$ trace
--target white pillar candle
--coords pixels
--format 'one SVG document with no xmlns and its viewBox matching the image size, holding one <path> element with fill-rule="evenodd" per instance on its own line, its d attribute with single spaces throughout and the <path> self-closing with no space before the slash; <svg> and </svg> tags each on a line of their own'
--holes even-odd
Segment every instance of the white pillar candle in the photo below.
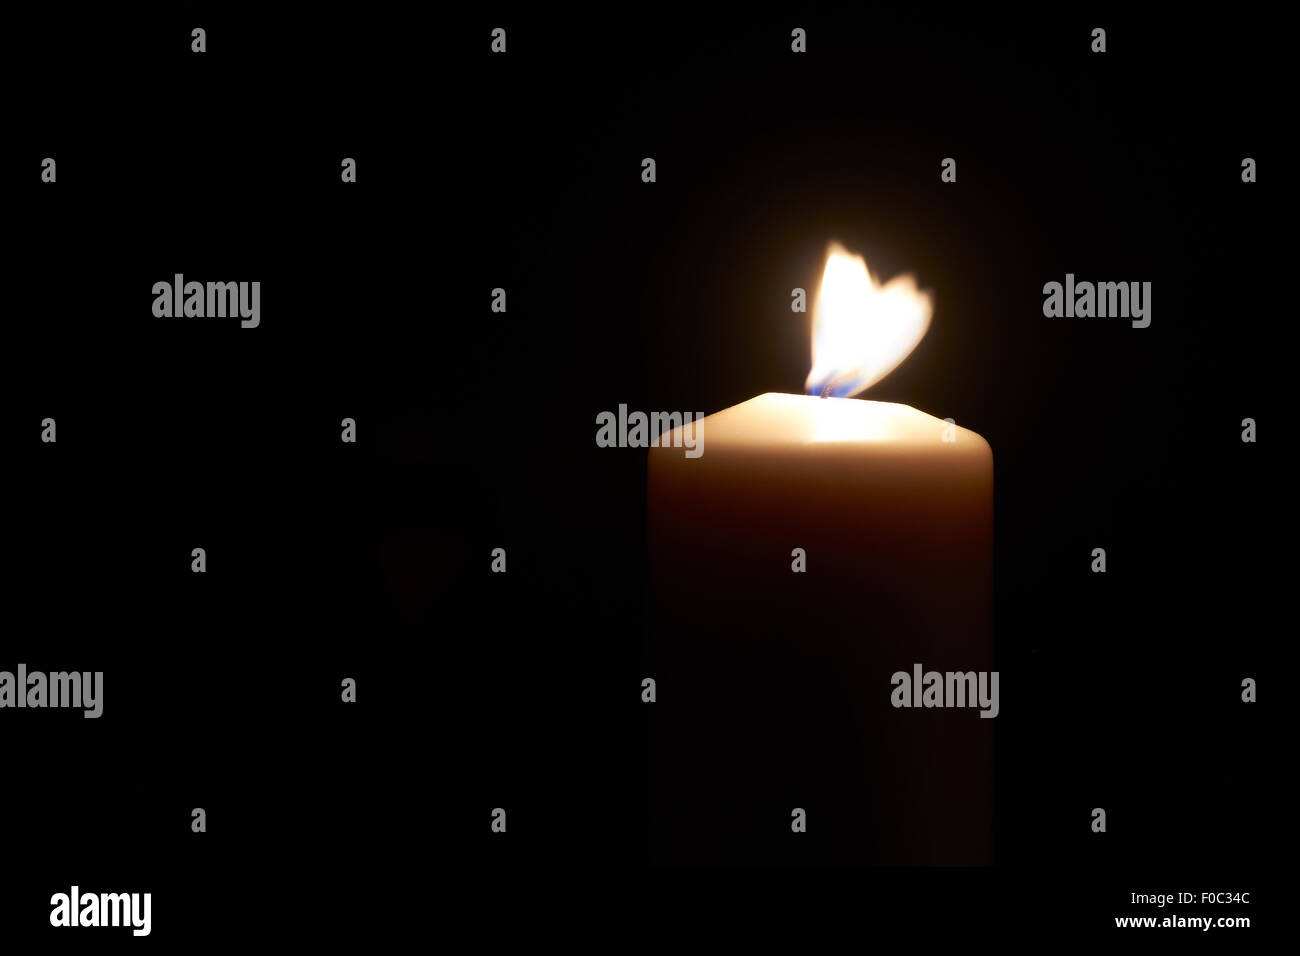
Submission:
<svg viewBox="0 0 1300 956">
<path fill-rule="evenodd" d="M 730 803 L 785 798 L 797 807 L 801 775 L 813 799 L 834 803 L 819 819 L 841 831 L 844 860 L 890 863 L 983 863 L 991 861 L 991 726 L 976 707 L 896 707 L 894 673 L 989 672 L 992 668 L 992 603 L 993 465 L 990 447 L 977 433 L 904 405 L 845 398 L 767 393 L 685 426 L 704 453 L 687 458 L 676 434 L 649 450 L 648 525 L 660 700 L 672 701 L 675 681 L 681 685 L 683 708 L 666 718 L 690 721 L 665 732 L 680 752 L 687 779 L 675 777 L 674 753 L 659 751 L 655 765 L 658 811 L 674 820 L 678 802 L 701 799 L 700 778 L 712 778 Z M 809 380 L 816 391 L 852 390 L 888 372 L 898 361 L 878 352 L 866 373 L 824 359 Z M 745 847 L 745 833 L 738 831 L 717 841 L 719 863 Z M 764 753 L 764 735 L 774 748 L 806 747 L 807 754 Z"/>
</svg>

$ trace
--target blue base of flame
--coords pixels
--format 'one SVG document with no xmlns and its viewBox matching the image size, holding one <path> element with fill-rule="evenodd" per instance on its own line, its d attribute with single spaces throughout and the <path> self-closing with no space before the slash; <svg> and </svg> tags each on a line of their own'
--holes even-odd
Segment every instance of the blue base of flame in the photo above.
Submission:
<svg viewBox="0 0 1300 956">
<path fill-rule="evenodd" d="M 816 396 L 843 398 L 850 397 L 866 387 L 867 380 L 859 376 L 840 376 L 811 383 L 807 387 L 809 395 Z"/>
</svg>

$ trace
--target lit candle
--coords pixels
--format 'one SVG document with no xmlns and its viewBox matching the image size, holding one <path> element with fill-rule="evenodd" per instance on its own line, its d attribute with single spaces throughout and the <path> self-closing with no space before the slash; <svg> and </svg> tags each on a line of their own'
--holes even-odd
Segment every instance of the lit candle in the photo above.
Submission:
<svg viewBox="0 0 1300 956">
<path fill-rule="evenodd" d="M 815 856 L 849 862 L 962 864 L 989 862 L 991 854 L 991 720 L 982 719 L 974 701 L 961 708 L 922 703 L 920 686 L 903 694 L 893 675 L 988 673 L 992 665 L 992 453 L 976 433 L 904 405 L 849 398 L 892 371 L 927 331 L 931 300 L 906 277 L 878 287 L 861 259 L 832 246 L 813 315 L 813 365 L 805 395 L 767 393 L 696 422 L 699 458 L 684 456 L 679 435 L 651 447 L 648 469 L 648 536 L 656 619 L 653 658 L 662 706 L 655 714 L 652 809 L 667 856 L 713 862 L 800 859 L 798 845 L 778 839 L 781 806 L 806 810 L 808 834 L 835 835 Z M 709 819 L 700 799 L 726 802 L 729 824 Z M 692 827 L 691 800 L 708 827 Z"/>
</svg>

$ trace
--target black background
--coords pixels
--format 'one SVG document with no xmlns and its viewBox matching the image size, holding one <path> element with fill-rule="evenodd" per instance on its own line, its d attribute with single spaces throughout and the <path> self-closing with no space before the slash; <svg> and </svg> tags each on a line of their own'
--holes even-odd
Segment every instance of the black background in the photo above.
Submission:
<svg viewBox="0 0 1300 956">
<path fill-rule="evenodd" d="M 1245 913 L 1261 926 L 1274 826 L 1276 646 L 1283 637 L 1282 393 L 1289 214 L 1280 213 L 1278 30 L 1263 19 L 1147 23 L 1119 14 L 1003 16 L 820 10 L 652 9 L 597 13 L 326 14 L 238 19 L 209 12 L 13 20 L 7 38 L 5 419 L 9 508 L 3 669 L 105 671 L 105 715 L 5 710 L 2 933 L 78 945 L 147 944 L 122 930 L 50 931 L 48 897 L 59 890 L 152 891 L 155 946 L 292 936 L 333 942 L 436 934 L 461 921 L 488 937 L 604 924 L 635 937 L 684 915 L 763 929 L 772 914 L 831 916 L 874 936 L 949 926 L 994 939 L 1029 926 L 1067 935 L 1110 929 L 1132 892 L 1254 891 Z M 800 391 L 808 363 L 807 321 L 788 309 L 792 287 L 815 288 L 830 238 L 861 252 L 877 275 L 909 271 L 937 296 L 932 329 L 911 357 L 866 397 L 904 402 L 982 433 L 995 451 L 997 661 L 1004 691 L 997 726 L 996 867 L 983 871 L 675 871 L 648 868 L 645 752 L 655 715 L 639 698 L 647 674 L 644 451 L 596 448 L 595 414 L 611 408 L 713 412 L 766 391 Z M 152 284 L 179 272 L 192 279 L 262 281 L 262 324 L 152 318 Z M 1042 285 L 1070 272 L 1083 281 L 1152 281 L 1152 324 L 1042 317 Z M 1260 680 L 1260 703 L 1240 703 L 1242 677 Z M 488 52 L 492 27 L 508 29 L 508 54 Z M 489 832 L 495 806 L 509 808 L 509 834 Z M 508 574 L 489 573 L 492 548 L 508 548 Z M 1241 183 L 1241 157 L 1260 162 L 1260 183 Z M 190 548 L 207 548 L 208 573 L 190 574 Z M 1089 573 L 1091 548 L 1107 548 L 1108 574 Z M 358 704 L 339 702 L 341 678 L 358 679 Z M 342 417 L 357 418 L 358 444 L 338 441 Z M 1108 53 L 1089 53 L 1092 27 L 1108 29 Z M 358 160 L 357 184 L 338 181 L 342 156 Z M 43 417 L 58 419 L 58 444 L 38 441 Z M 190 53 L 191 27 L 207 28 L 208 53 Z M 808 30 L 808 54 L 790 53 L 792 27 Z M 1092 807 L 1108 809 L 1108 833 L 1090 833 Z M 40 183 L 42 157 L 58 160 L 58 183 Z M 208 833 L 189 832 L 194 806 L 208 810 Z M 1259 444 L 1239 441 L 1246 416 L 1259 421 Z M 508 313 L 488 309 L 496 286 L 508 289 Z M 657 159 L 658 182 L 640 182 L 644 156 Z M 955 185 L 938 178 L 946 156 L 959 164 Z"/>
</svg>

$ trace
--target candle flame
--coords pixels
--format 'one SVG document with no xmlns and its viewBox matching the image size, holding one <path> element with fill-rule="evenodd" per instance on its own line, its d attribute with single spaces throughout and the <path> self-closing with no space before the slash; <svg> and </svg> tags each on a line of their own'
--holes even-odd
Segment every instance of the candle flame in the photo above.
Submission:
<svg viewBox="0 0 1300 956">
<path fill-rule="evenodd" d="M 928 329 L 932 310 L 932 296 L 918 289 L 911 275 L 899 275 L 880 287 L 873 279 L 862 257 L 850 253 L 838 243 L 830 244 L 821 286 L 813 309 L 812 336 L 812 367 L 805 385 L 810 394 L 843 398 L 859 393 L 886 376 L 914 349 Z"/>
</svg>

